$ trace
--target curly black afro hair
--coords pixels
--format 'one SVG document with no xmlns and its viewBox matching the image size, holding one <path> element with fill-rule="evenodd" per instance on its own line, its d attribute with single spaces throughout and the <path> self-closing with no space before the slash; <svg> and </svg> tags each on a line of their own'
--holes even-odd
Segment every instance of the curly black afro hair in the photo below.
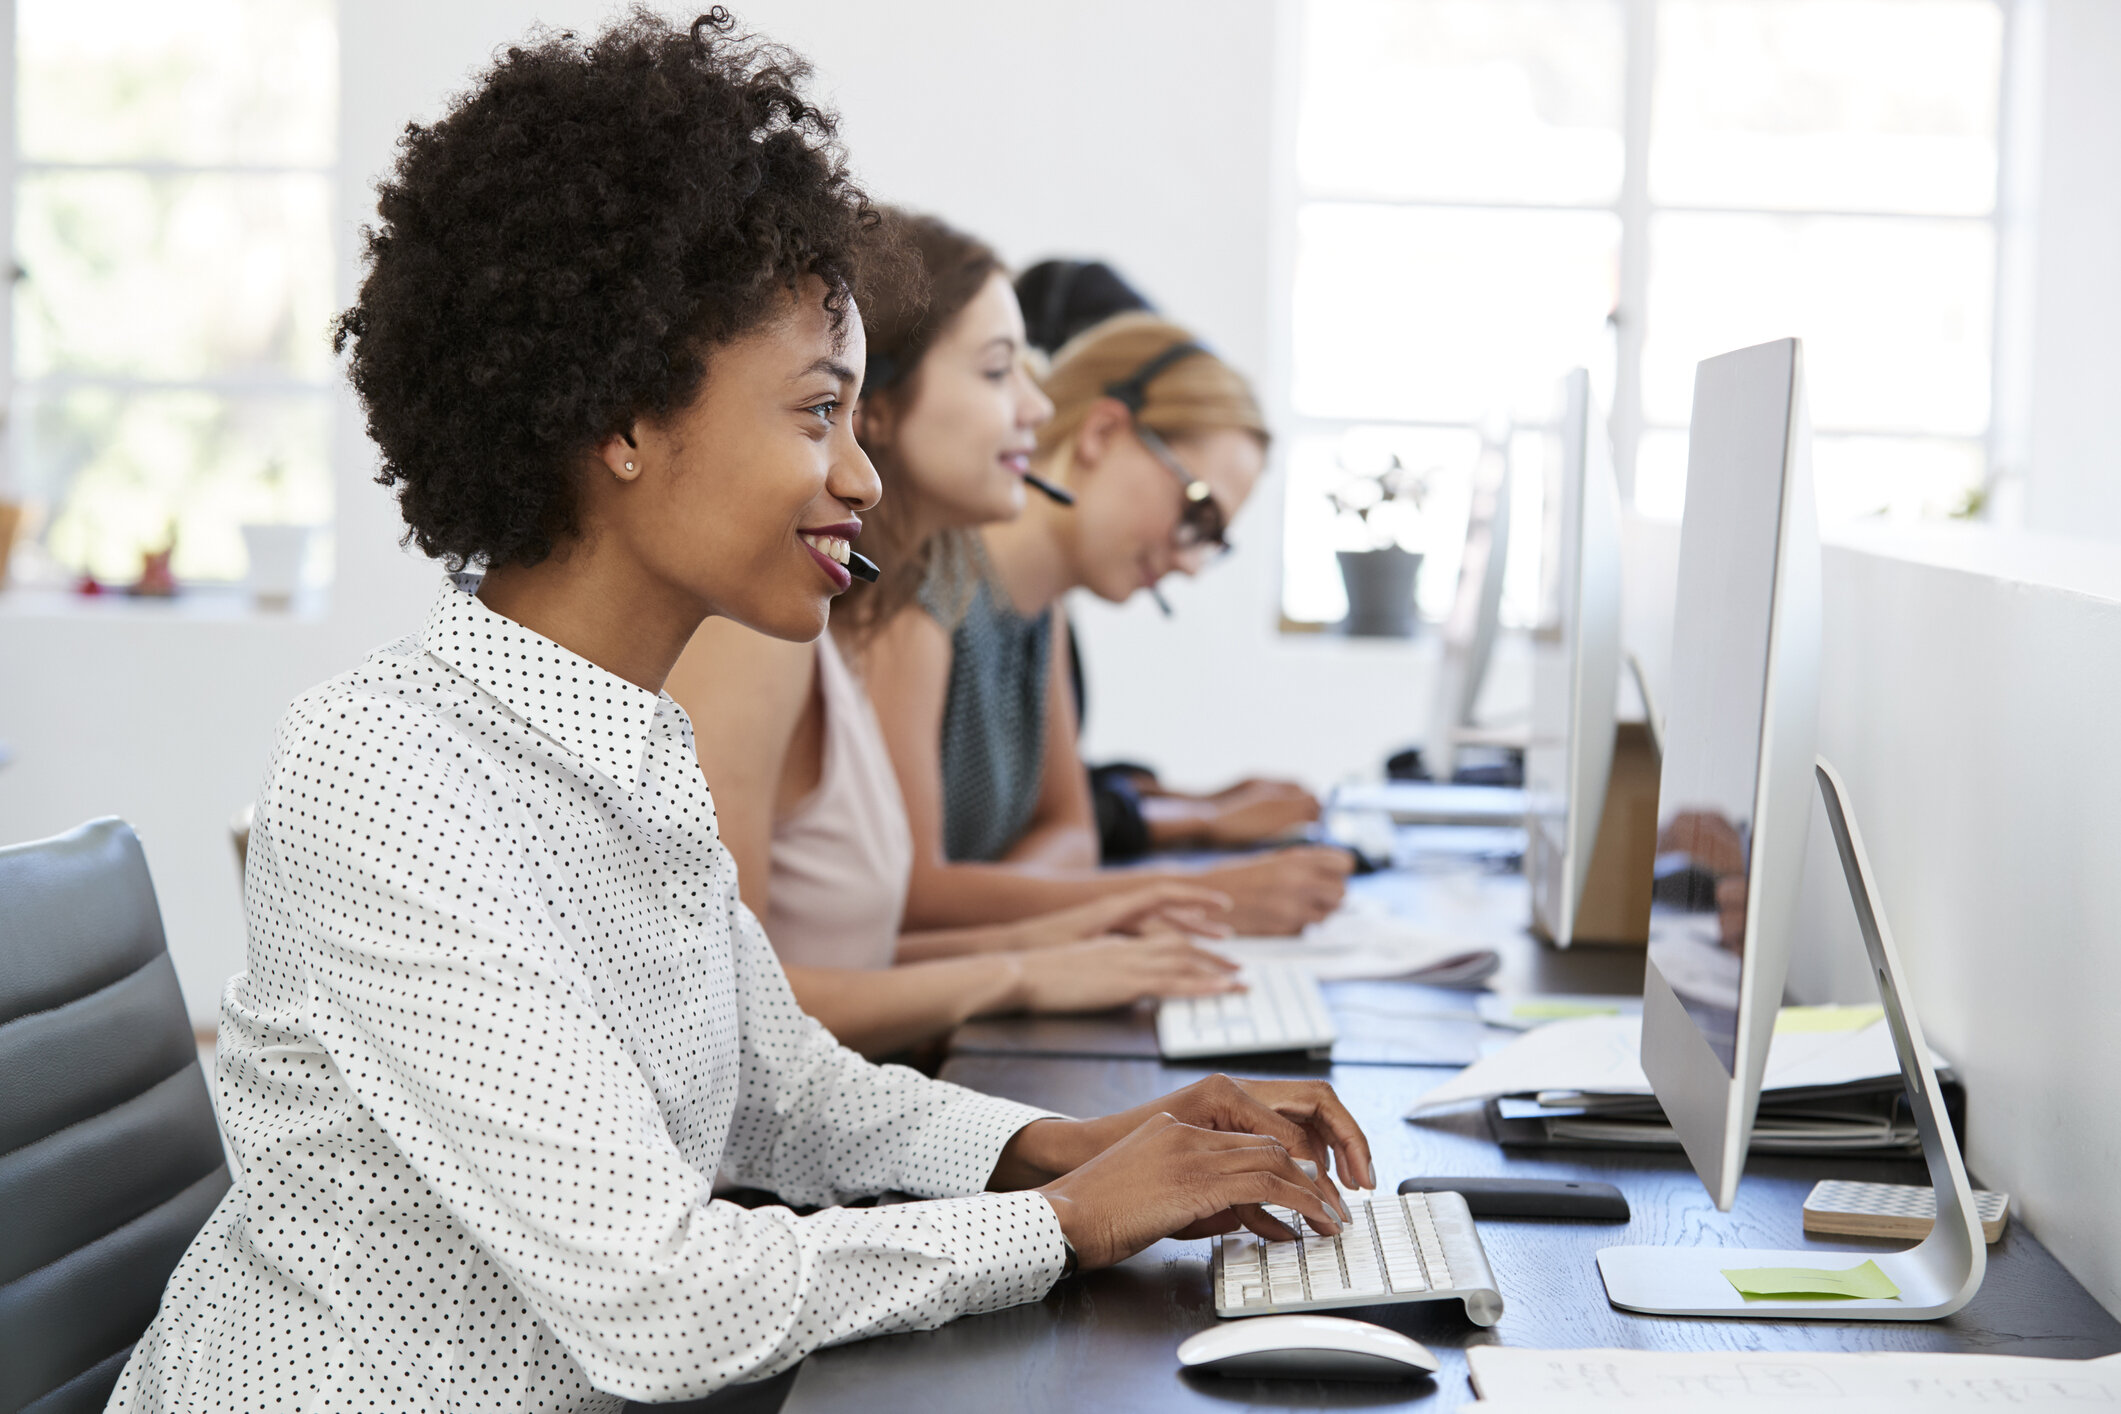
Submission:
<svg viewBox="0 0 2121 1414">
<path fill-rule="evenodd" d="M 437 123 L 407 125 L 393 173 L 378 185 L 380 225 L 363 230 L 368 269 L 357 300 L 333 330 L 382 458 L 377 481 L 397 488 L 409 540 L 451 564 L 534 565 L 578 532 L 574 483 L 589 451 L 641 418 L 668 415 L 696 397 L 714 348 L 771 318 L 807 275 L 822 277 L 835 327 L 841 325 L 877 217 L 846 171 L 833 116 L 802 97 L 810 67 L 792 52 L 740 35 L 719 6 L 682 30 L 641 7 L 592 40 L 543 31 L 504 53 Z"/>
</svg>

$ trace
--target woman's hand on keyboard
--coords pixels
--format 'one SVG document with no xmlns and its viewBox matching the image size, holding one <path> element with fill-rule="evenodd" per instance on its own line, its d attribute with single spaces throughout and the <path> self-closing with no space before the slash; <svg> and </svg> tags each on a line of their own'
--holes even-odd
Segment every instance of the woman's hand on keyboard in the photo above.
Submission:
<svg viewBox="0 0 2121 1414">
<path fill-rule="evenodd" d="M 1228 921 L 1241 935 L 1290 936 L 1333 912 L 1341 903 L 1354 860 L 1346 850 L 1329 846 L 1296 846 L 1272 850 L 1201 871 L 1197 879 L 1229 895 L 1233 902 Z"/>
<path fill-rule="evenodd" d="M 1142 1106 L 1096 1119 L 1039 1119 L 1021 1129 L 1003 1149 L 989 1186 L 996 1191 L 1021 1190 L 1082 1170 L 1108 1151 L 1133 1140 L 1147 1124 L 1175 1119 L 1181 1126 L 1241 1136 L 1261 1136 L 1276 1143 L 1294 1161 L 1306 1161 L 1314 1170 L 1302 1180 L 1323 1201 L 1339 1204 L 1339 1193 L 1327 1176 L 1329 1155 L 1344 1187 L 1370 1189 L 1377 1185 L 1367 1138 L 1328 1083 L 1314 1080 L 1272 1081 L 1213 1075 Z"/>
<path fill-rule="evenodd" d="M 1015 1009 L 1041 1013 L 1092 1011 L 1127 1005 L 1149 997 L 1206 995 L 1240 990 L 1236 965 L 1182 937 L 1165 935 L 1152 938 L 1115 937 L 1024 953 L 1014 958 L 1020 977 L 1009 1004 Z"/>
<path fill-rule="evenodd" d="M 1213 1075 L 1134 1110 L 1085 1123 L 1111 1134 L 1126 1133 L 1154 1113 L 1169 1113 L 1183 1123 L 1218 1130 L 1266 1135 L 1296 1156 L 1316 1164 L 1324 1192 L 1333 1191 L 1324 1179 L 1330 1157 L 1343 1187 L 1373 1189 L 1376 1183 L 1367 1137 L 1328 1083 L 1315 1080 L 1272 1081 Z"/>
<path fill-rule="evenodd" d="M 1294 1210 L 1327 1235 L 1338 1233 L 1341 1214 L 1328 1184 L 1306 1176 L 1289 1150 L 1268 1136 L 1205 1128 L 1181 1122 L 1168 1113 L 1156 1113 L 1086 1163 L 1041 1188 L 1085 1271 L 1111 1265 L 1165 1237 L 1197 1238 L 1246 1228 L 1270 1240 L 1290 1240 L 1297 1235 L 1261 1209 L 1268 1203 Z"/>
<path fill-rule="evenodd" d="M 1219 890 L 1183 880 L 1164 879 L 1023 920 L 1014 926 L 1009 947 L 1020 950 L 1048 948 L 1113 934 L 1228 937 L 1232 930 L 1225 921 L 1234 901 Z"/>
</svg>

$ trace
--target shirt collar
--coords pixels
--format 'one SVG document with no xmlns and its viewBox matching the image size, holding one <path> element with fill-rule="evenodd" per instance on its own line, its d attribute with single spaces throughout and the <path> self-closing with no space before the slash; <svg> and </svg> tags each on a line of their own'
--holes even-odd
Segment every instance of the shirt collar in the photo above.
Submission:
<svg viewBox="0 0 2121 1414">
<path fill-rule="evenodd" d="M 514 714 L 629 792 L 639 784 L 648 740 L 661 696 L 623 679 L 486 606 L 451 580 L 445 583 L 420 636 L 425 649 L 507 706 Z"/>
</svg>

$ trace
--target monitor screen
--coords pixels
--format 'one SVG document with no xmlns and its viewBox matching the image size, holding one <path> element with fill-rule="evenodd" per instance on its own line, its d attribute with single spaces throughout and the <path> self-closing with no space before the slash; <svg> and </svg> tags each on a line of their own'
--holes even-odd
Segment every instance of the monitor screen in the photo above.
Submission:
<svg viewBox="0 0 2121 1414">
<path fill-rule="evenodd" d="M 1558 411 L 1547 429 L 1543 576 L 1550 602 L 1545 621 L 1534 635 L 1531 729 L 1525 753 L 1527 847 L 1525 861 L 1536 934 L 1566 948 L 1576 940 L 1579 914 L 1603 809 L 1612 759 L 1620 652 L 1620 533 L 1618 493 L 1603 425 L 1585 371 L 1578 368 L 1561 381 Z"/>
<path fill-rule="evenodd" d="M 1690 456 L 1673 638 L 1675 649 L 1659 798 L 1658 874 L 1663 898 L 1680 901 L 1678 915 L 1661 917 L 1651 934 L 1650 956 L 1729 1075 L 1734 1069 L 1748 913 L 1747 894 L 1761 762 L 1783 486 L 1781 427 L 1762 438 L 1744 419 L 1697 418 Z"/>
</svg>

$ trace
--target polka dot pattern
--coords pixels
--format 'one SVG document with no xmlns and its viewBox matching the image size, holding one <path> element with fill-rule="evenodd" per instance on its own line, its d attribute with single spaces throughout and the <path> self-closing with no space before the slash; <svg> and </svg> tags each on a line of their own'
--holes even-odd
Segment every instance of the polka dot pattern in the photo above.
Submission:
<svg viewBox="0 0 2121 1414">
<path fill-rule="evenodd" d="M 1064 1248 L 1042 1196 L 981 1192 L 1008 1137 L 1043 1113 L 860 1059 L 799 1010 L 758 923 L 742 905 L 682 710 L 503 618 L 451 585 L 419 634 L 297 700 L 283 720 L 253 826 L 246 890 L 248 962 L 224 995 L 218 1079 L 223 1120 L 242 1174 L 185 1256 L 115 1392 L 112 1409 L 610 1410 L 623 1400 L 685 1399 L 784 1369 L 812 1348 L 1037 1299 L 1058 1279 Z M 743 1209 L 708 1197 L 717 1173 L 810 1207 L 894 1188 L 937 1200 L 876 1209 Z"/>
</svg>

